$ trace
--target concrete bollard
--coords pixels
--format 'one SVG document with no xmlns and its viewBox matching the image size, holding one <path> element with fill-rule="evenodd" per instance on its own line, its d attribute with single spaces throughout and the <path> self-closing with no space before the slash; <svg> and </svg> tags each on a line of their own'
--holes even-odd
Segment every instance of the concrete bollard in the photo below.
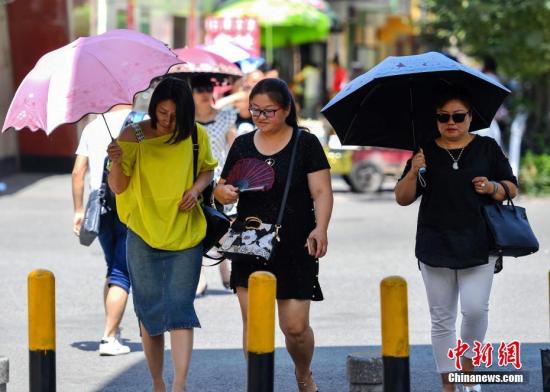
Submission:
<svg viewBox="0 0 550 392">
<path fill-rule="evenodd" d="M 353 353 L 348 355 L 347 360 L 347 377 L 350 384 L 349 392 L 383 392 L 383 365 L 382 358 L 373 356 L 366 353 Z"/>
<path fill-rule="evenodd" d="M 0 392 L 6 392 L 7 390 L 7 384 L 9 381 L 9 359 L 6 357 L 0 356 Z"/>
</svg>

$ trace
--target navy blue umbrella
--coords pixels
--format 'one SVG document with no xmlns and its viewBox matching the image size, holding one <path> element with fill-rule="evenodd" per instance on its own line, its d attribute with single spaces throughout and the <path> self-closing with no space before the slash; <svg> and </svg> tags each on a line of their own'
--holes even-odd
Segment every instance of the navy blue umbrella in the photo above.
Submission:
<svg viewBox="0 0 550 392">
<path fill-rule="evenodd" d="M 443 86 L 458 86 L 470 90 L 473 100 L 471 131 L 489 127 L 492 119 L 505 98 L 511 92 L 499 83 L 481 72 L 452 60 L 441 53 L 429 52 L 419 55 L 388 57 L 367 72 L 354 79 L 323 108 L 322 112 L 333 127 L 343 145 L 352 145 L 386 147 L 413 150 L 427 140 L 433 139 L 439 135 L 435 118 L 434 93 Z"/>
</svg>

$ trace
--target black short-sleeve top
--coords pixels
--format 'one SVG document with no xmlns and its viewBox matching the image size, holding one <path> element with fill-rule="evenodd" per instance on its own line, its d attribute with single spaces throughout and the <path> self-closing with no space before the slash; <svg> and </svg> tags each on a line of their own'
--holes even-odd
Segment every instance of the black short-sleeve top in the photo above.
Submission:
<svg viewBox="0 0 550 392">
<path fill-rule="evenodd" d="M 307 131 L 295 129 L 291 140 L 283 149 L 271 156 L 262 155 L 256 148 L 254 142 L 254 136 L 258 130 L 237 137 L 231 147 L 226 160 L 221 176 L 225 179 L 237 161 L 244 158 L 255 158 L 265 161 L 271 162 L 275 172 L 275 181 L 273 186 L 269 191 L 261 192 L 246 192 L 240 195 L 237 210 L 237 219 L 244 219 L 250 216 L 256 216 L 266 223 L 276 223 L 278 212 L 280 208 L 286 182 L 289 172 L 289 165 L 293 144 L 299 131 L 300 135 L 298 142 L 295 165 L 281 229 L 281 243 L 284 243 L 303 246 L 308 234 L 315 226 L 315 218 L 312 197 L 308 186 L 307 175 L 317 171 L 330 168 L 327 158 L 317 137 Z"/>
<path fill-rule="evenodd" d="M 424 263 L 436 267 L 447 267 L 453 269 L 463 269 L 487 263 L 491 244 L 488 230 L 482 214 L 482 206 L 495 202 L 490 195 L 481 195 L 476 193 L 472 181 L 474 177 L 485 176 L 491 181 L 507 180 L 517 185 L 517 180 L 506 157 L 497 143 L 492 138 L 477 135 L 465 148 L 458 162 L 458 170 L 452 168 L 453 160 L 447 150 L 441 147 L 434 141 L 427 143 L 423 148 L 426 161 L 427 171 L 424 176 L 428 185 L 424 188 L 417 181 L 417 197 L 422 196 L 418 217 L 415 253 L 417 258 Z M 456 160 L 460 153 L 460 149 L 453 149 L 449 152 Z M 403 173 L 402 179 L 412 166 L 409 159 Z"/>
</svg>

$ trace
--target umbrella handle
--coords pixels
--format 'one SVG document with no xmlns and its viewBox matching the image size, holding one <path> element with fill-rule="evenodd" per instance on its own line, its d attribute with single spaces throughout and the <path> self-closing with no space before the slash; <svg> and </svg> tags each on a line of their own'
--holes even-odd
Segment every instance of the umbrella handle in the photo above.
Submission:
<svg viewBox="0 0 550 392">
<path fill-rule="evenodd" d="M 424 175 L 427 171 L 426 167 L 424 166 L 423 166 L 419 168 L 418 173 L 418 180 L 422 188 L 426 188 L 427 184 L 426 179 L 425 181 Z"/>
</svg>

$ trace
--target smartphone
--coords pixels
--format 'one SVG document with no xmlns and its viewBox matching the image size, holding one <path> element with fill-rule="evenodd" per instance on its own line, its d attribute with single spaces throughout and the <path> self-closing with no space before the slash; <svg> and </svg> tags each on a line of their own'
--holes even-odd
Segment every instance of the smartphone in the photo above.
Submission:
<svg viewBox="0 0 550 392">
<path fill-rule="evenodd" d="M 309 255 L 313 256 L 316 254 L 317 248 L 317 244 L 315 239 L 309 238 L 307 239 L 307 243 L 308 251 Z"/>
</svg>

